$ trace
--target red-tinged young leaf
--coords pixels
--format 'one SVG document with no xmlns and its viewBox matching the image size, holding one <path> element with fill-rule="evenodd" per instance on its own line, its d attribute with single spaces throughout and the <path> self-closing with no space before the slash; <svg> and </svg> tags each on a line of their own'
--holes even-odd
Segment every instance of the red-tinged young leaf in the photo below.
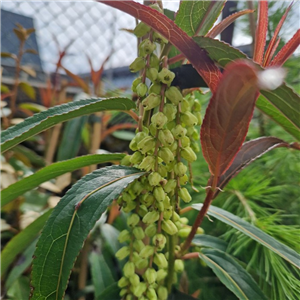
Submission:
<svg viewBox="0 0 300 300">
<path fill-rule="evenodd" d="M 279 41 L 276 42 L 277 37 L 284 22 L 290 9 L 291 9 L 292 3 L 291 3 L 287 9 L 285 13 L 282 17 L 276 28 L 273 36 L 271 40 L 265 53 L 264 61 L 263 65 L 266 66 L 269 64 L 278 46 L 279 42 Z"/>
<path fill-rule="evenodd" d="M 254 66 L 245 60 L 238 60 L 228 64 L 220 80 L 216 91 L 210 101 L 206 112 L 201 130 L 201 140 L 203 155 L 209 166 L 210 173 L 215 176 L 216 179 L 224 173 L 228 169 L 241 146 L 246 136 L 258 94 L 258 82 L 256 70 Z"/>
<path fill-rule="evenodd" d="M 68 76 L 72 78 L 83 90 L 85 93 L 89 93 L 89 87 L 87 83 L 81 78 L 75 74 L 71 72 L 67 69 L 61 66 L 62 69 L 66 72 Z"/>
<path fill-rule="evenodd" d="M 98 1 L 123 11 L 142 21 L 169 40 L 178 50 L 182 52 L 205 81 L 212 91 L 216 89 L 220 75 L 220 71 L 214 64 L 203 49 L 202 49 L 181 29 L 171 20 L 167 17 L 159 12 L 147 6 L 142 5 L 133 1 L 104 1 L 98 0 Z"/>
<path fill-rule="evenodd" d="M 294 35 L 283 47 L 278 53 L 272 61 L 271 60 L 270 66 L 282 66 L 289 57 L 290 57 L 300 44 L 300 29 L 298 29 L 296 33 Z"/>
<path fill-rule="evenodd" d="M 239 174 L 241 170 L 242 170 L 251 163 L 264 154 L 268 152 L 273 149 L 280 147 L 284 147 L 296 149 L 300 150 L 300 149 L 296 148 L 300 145 L 296 143 L 290 144 L 278 138 L 274 137 L 261 137 L 256 139 L 249 141 L 243 144 L 243 145 L 237 154 L 228 170 L 219 178 L 217 186 L 222 189 L 228 184 L 230 180 Z M 209 180 L 208 185 L 212 185 L 213 176 Z M 219 191 L 218 189 L 214 195 L 214 199 L 218 195 Z"/>
<path fill-rule="evenodd" d="M 266 1 L 259 1 L 259 13 L 258 22 L 256 30 L 255 40 L 254 55 L 253 60 L 258 63 L 262 65 L 266 41 L 266 37 L 268 28 L 268 2 Z"/>
<path fill-rule="evenodd" d="M 253 13 L 254 11 L 255 10 L 247 9 L 246 10 L 240 11 L 233 14 L 224 19 L 210 30 L 210 32 L 205 36 L 212 38 L 214 38 L 223 31 L 238 18 L 246 14 Z"/>
</svg>

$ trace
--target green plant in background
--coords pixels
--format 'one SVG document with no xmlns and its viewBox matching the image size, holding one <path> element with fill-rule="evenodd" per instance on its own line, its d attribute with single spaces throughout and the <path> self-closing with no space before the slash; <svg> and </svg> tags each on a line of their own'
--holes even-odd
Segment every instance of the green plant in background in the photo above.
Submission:
<svg viewBox="0 0 300 300">
<path fill-rule="evenodd" d="M 140 72 L 140 76 L 132 83 L 132 91 L 137 94 L 137 103 L 123 97 L 85 99 L 53 107 L 3 132 L 1 137 L 2 151 L 6 151 L 32 136 L 62 122 L 93 113 L 114 110 L 127 111 L 137 122 L 136 135 L 130 143 L 131 155 L 118 154 L 88 155 L 52 164 L 2 190 L 2 207 L 6 206 L 19 196 L 44 182 L 64 173 L 97 163 L 118 161 L 122 164 L 98 169 L 78 180 L 62 198 L 55 208 L 46 212 L 8 242 L 2 253 L 2 276 L 6 274 L 18 254 L 25 250 L 26 264 L 10 273 L 6 283 L 18 278 L 18 284 L 26 289 L 20 296 L 27 300 L 28 278 L 19 276 L 30 262 L 30 255 L 34 249 L 38 232 L 43 228 L 35 249 L 31 277 L 31 299 L 44 299 L 81 298 L 89 294 L 88 285 L 85 290 L 81 275 L 78 283 L 81 294 L 74 293 L 72 280 L 65 295 L 68 281 L 77 256 L 82 248 L 81 267 L 85 262 L 84 257 L 88 255 L 91 266 L 92 287 L 95 299 L 193 299 L 188 285 L 192 285 L 194 296 L 204 299 L 222 297 L 225 288 L 219 285 L 219 296 L 213 296 L 213 291 L 205 291 L 205 281 L 200 273 L 196 278 L 192 271 L 210 268 L 218 279 L 229 290 L 228 299 L 282 299 L 283 295 L 289 299 L 295 299 L 300 288 L 298 279 L 300 264 L 293 235 L 298 234 L 297 228 L 279 224 L 288 218 L 284 214 L 274 213 L 278 206 L 272 197 L 279 192 L 279 182 L 271 186 L 272 177 L 264 175 L 272 165 L 260 166 L 258 171 L 251 166 L 244 174 L 231 181 L 241 170 L 262 155 L 277 147 L 290 148 L 291 153 L 300 147 L 297 142 L 290 143 L 276 137 L 256 137 L 244 143 L 255 105 L 279 124 L 295 139 L 299 139 L 299 96 L 285 84 L 270 82 L 268 75 L 269 70 L 263 71 L 262 66 L 276 66 L 275 74 L 282 75 L 279 68 L 299 45 L 299 31 L 273 59 L 279 27 L 264 55 L 268 9 L 267 2 L 260 2 L 254 61 L 256 65 L 241 52 L 213 38 L 245 11 L 230 17 L 211 29 L 225 2 L 195 1 L 182 1 L 175 19 L 171 12 L 166 12 L 171 19 L 165 15 L 160 2 L 147 6 L 130 1 L 99 1 L 124 11 L 141 20 L 132 32 L 140 39 L 138 56 L 130 66 L 131 72 Z M 202 97 L 193 86 L 183 91 L 172 85 L 176 75 L 168 66 L 188 58 L 212 92 L 202 125 L 201 110 Z M 220 227 L 213 224 L 203 226 L 209 235 L 203 235 L 202 222 L 206 215 L 228 225 Z M 195 194 L 200 185 L 206 186 L 205 191 Z M 199 125 L 201 125 L 201 157 L 199 143 Z M 109 207 L 107 224 L 102 218 Z M 180 216 L 197 211 L 197 215 Z M 217 65 L 225 69 L 222 75 Z M 203 204 L 195 204 L 203 197 Z M 212 201 L 223 208 L 211 205 Z M 223 233 L 223 239 L 215 236 Z M 177 54 L 173 47 L 182 52 Z M 114 254 L 119 261 L 113 261 Z M 119 214 L 118 205 L 123 209 Z M 190 206 L 192 199 L 196 201 Z M 220 192 L 226 187 L 225 193 Z"/>
</svg>

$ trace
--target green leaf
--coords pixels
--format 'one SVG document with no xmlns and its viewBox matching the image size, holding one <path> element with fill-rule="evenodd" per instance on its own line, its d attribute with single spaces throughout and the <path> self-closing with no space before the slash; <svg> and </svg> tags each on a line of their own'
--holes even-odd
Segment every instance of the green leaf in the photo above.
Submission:
<svg viewBox="0 0 300 300">
<path fill-rule="evenodd" d="M 297 139 L 300 140 L 300 112 L 299 108 L 300 104 L 300 97 L 289 87 L 284 84 L 275 90 L 269 91 L 261 90 L 261 95 L 256 102 L 256 106 L 263 112 L 285 129 L 288 132 Z M 236 59 L 243 58 L 248 58 L 245 54 L 223 42 L 205 37 L 195 37 L 194 39 L 201 48 L 205 49 L 212 60 L 218 63 L 221 67 L 225 67 L 230 62 Z"/>
<path fill-rule="evenodd" d="M 113 161 L 119 161 L 126 155 L 122 154 L 96 154 L 94 155 L 89 155 L 83 156 L 68 160 L 60 162 L 54 163 L 44 168 L 39 170 L 35 173 L 11 185 L 5 189 L 1 191 L 1 195 L 2 199 L 1 203 L 1 207 L 7 204 L 13 200 L 17 197 L 34 188 L 38 186 L 42 183 L 66 173 L 79 169 L 85 166 Z"/>
<path fill-rule="evenodd" d="M 292 249 L 281 243 L 275 239 L 258 228 L 245 221 L 238 217 L 220 208 L 211 205 L 208 211 L 208 215 L 212 216 L 225 223 L 233 227 L 269 249 L 280 256 L 287 261 L 295 266 L 300 269 L 300 255 Z M 196 210 L 200 210 L 203 204 L 195 204 L 191 206 Z"/>
<path fill-rule="evenodd" d="M 192 241 L 193 244 L 200 247 L 207 247 L 217 249 L 225 252 L 227 248 L 228 244 L 224 241 L 220 239 L 209 235 L 199 234 L 197 236 L 196 234 L 194 238 Z"/>
<path fill-rule="evenodd" d="M 33 294 L 31 299 L 36 300 L 49 299 L 51 294 L 51 299 L 62 299 L 65 291 L 72 267 L 79 252 L 83 245 L 84 241 L 92 228 L 113 200 L 118 198 L 127 185 L 145 173 L 137 169 L 133 168 L 118 166 L 111 166 L 97 170 L 81 179 L 68 191 L 55 208 L 44 228 L 40 238 L 38 242 L 31 274 L 32 280 Z"/>
<path fill-rule="evenodd" d="M 31 164 L 38 167 L 43 167 L 46 165 L 45 161 L 42 157 L 37 154 L 32 150 L 22 145 L 18 145 L 12 150 L 16 153 L 19 153 L 27 157 Z"/>
<path fill-rule="evenodd" d="M 81 116 L 83 117 L 76 118 L 68 122 L 67 123 L 64 129 L 64 130 L 60 145 L 59 145 L 57 157 L 57 161 L 60 161 L 68 159 L 73 158 L 77 155 L 81 145 L 82 137 L 81 133 L 88 119 L 88 116 Z"/>
<path fill-rule="evenodd" d="M 30 292 L 29 283 L 29 278 L 24 276 L 22 276 L 17 279 L 7 292 L 7 296 L 9 296 L 9 300 L 15 300 L 28 299 L 28 296 Z"/>
<path fill-rule="evenodd" d="M 27 83 L 25 82 L 20 82 L 19 84 L 19 88 L 30 98 L 34 100 L 35 100 L 36 95 L 35 90 L 34 88 Z"/>
<path fill-rule="evenodd" d="M 116 98 L 110 98 L 106 99 L 100 98 L 85 99 L 53 107 L 44 112 L 39 113 L 12 127 L 2 132 L 1 139 L 1 143 L 2 153 L 32 136 L 49 128 L 59 123 L 64 122 L 77 117 L 94 113 L 99 111 L 110 110 L 129 110 L 135 107 L 135 103 L 129 99 L 120 97 Z"/>
<path fill-rule="evenodd" d="M 169 295 L 168 300 L 195 300 L 195 298 L 187 294 L 181 292 L 176 289 L 173 289 L 171 294 Z"/>
<path fill-rule="evenodd" d="M 181 1 L 179 9 L 174 22 L 190 36 L 196 35 L 205 35 L 211 28 L 217 19 L 220 14 L 225 3 L 225 1 Z"/>
<path fill-rule="evenodd" d="M 102 300 L 106 299 L 113 300 L 120 300 L 120 296 L 119 294 L 120 290 L 117 283 L 114 283 L 103 291 L 96 299 L 97 300 Z"/>
<path fill-rule="evenodd" d="M 119 130 L 112 133 L 112 135 L 116 138 L 127 141 L 131 141 L 135 136 L 135 133 L 130 131 L 123 130 Z"/>
<path fill-rule="evenodd" d="M 267 299 L 263 294 L 256 283 L 248 272 L 244 269 L 230 256 L 224 252 L 218 250 L 208 249 L 203 249 L 201 253 L 199 253 L 200 258 L 211 268 L 223 284 L 236 295 L 238 299 L 245 300 L 258 300 Z"/>
<path fill-rule="evenodd" d="M 94 251 L 89 255 L 89 260 L 91 268 L 91 274 L 93 283 L 95 290 L 95 297 L 98 298 L 105 289 L 115 282 L 110 269 L 102 255 Z"/>
<path fill-rule="evenodd" d="M 51 213 L 52 209 L 45 213 L 28 226 L 18 234 L 11 239 L 5 246 L 1 253 L 1 276 L 3 276 L 12 262 L 13 262 L 17 255 L 23 252 L 23 250 L 27 248 L 28 245 L 33 242 L 37 235 L 44 225 Z"/>
<path fill-rule="evenodd" d="M 17 262 L 13 268 L 10 272 L 5 283 L 5 289 L 9 289 L 12 285 L 22 274 L 30 265 L 32 261 L 32 257 L 34 253 L 36 245 L 37 240 L 36 240 L 22 253 Z"/>
<path fill-rule="evenodd" d="M 114 227 L 111 225 L 107 223 L 105 223 L 101 225 L 101 234 L 109 246 L 110 250 L 111 248 L 112 253 L 116 253 L 122 246 L 122 244 L 118 241 L 118 237 L 120 232 Z"/>
<path fill-rule="evenodd" d="M 31 111 L 35 113 L 37 113 L 42 112 L 47 110 L 48 109 L 44 106 L 39 104 L 33 103 L 21 103 L 19 106 L 19 108 L 26 109 Z"/>
</svg>

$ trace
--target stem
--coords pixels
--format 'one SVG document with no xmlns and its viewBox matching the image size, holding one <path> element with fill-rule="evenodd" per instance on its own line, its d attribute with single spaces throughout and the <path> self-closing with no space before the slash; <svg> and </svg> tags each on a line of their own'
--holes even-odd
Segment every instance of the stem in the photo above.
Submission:
<svg viewBox="0 0 300 300">
<path fill-rule="evenodd" d="M 199 226 L 200 226 L 204 218 L 213 199 L 214 191 L 215 190 L 211 188 L 207 194 L 203 205 L 197 216 L 197 217 L 192 227 L 192 229 L 186 240 L 181 248 L 181 254 L 184 254 L 190 246 L 193 239 Z"/>
<path fill-rule="evenodd" d="M 175 261 L 175 244 L 176 235 L 171 235 L 173 236 L 169 236 L 168 253 L 169 253 L 168 264 L 168 276 L 166 280 L 166 286 L 170 294 L 171 290 L 173 282 L 174 267 Z"/>
<path fill-rule="evenodd" d="M 199 258 L 199 252 L 193 252 L 191 253 L 186 254 L 180 258 L 183 260 L 186 260 L 195 258 Z"/>
</svg>

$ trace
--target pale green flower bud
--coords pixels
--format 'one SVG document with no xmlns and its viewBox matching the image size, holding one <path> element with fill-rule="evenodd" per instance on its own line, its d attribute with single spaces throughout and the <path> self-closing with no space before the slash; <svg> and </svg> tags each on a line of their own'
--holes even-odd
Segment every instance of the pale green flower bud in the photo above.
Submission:
<svg viewBox="0 0 300 300">
<path fill-rule="evenodd" d="M 167 147 L 161 147 L 158 152 L 159 157 L 167 164 L 173 161 L 174 160 L 174 156 L 171 150 Z"/>
<path fill-rule="evenodd" d="M 162 269 L 159 269 L 157 272 L 157 280 L 158 282 L 166 278 L 167 274 L 166 270 Z"/>
<path fill-rule="evenodd" d="M 175 105 L 177 105 L 183 101 L 183 97 L 180 91 L 177 87 L 173 86 L 171 86 L 166 90 L 165 95 L 168 99 L 169 100 Z"/>
<path fill-rule="evenodd" d="M 127 295 L 125 300 L 134 300 L 134 299 L 133 295 L 129 294 Z"/>
<path fill-rule="evenodd" d="M 181 188 L 178 193 L 180 197 L 185 203 L 189 203 L 192 199 L 187 189 L 185 188 Z"/>
<path fill-rule="evenodd" d="M 181 139 L 181 145 L 183 148 L 186 147 L 190 146 L 190 141 L 189 137 L 185 136 Z"/>
<path fill-rule="evenodd" d="M 196 233 L 199 234 L 204 234 L 204 232 L 203 228 L 199 227 L 198 226 Z"/>
<path fill-rule="evenodd" d="M 200 112 L 201 110 L 201 105 L 199 101 L 197 100 L 195 100 L 194 103 L 193 108 L 193 112 Z"/>
<path fill-rule="evenodd" d="M 184 113 L 190 111 L 190 106 L 189 102 L 185 99 L 184 98 L 181 104 L 181 113 Z"/>
<path fill-rule="evenodd" d="M 172 210 L 172 207 L 170 203 L 170 198 L 167 196 L 166 196 L 163 202 L 164 206 L 166 206 L 166 211 L 171 210 Z"/>
<path fill-rule="evenodd" d="M 138 151 L 135 151 L 137 152 L 134 152 L 130 159 L 130 162 L 133 164 L 139 164 L 143 159 L 144 157 L 145 156 Z"/>
<path fill-rule="evenodd" d="M 130 166 L 131 164 L 130 160 L 131 156 L 130 155 L 126 155 L 126 156 L 122 158 L 121 163 L 121 165 L 126 166 Z"/>
<path fill-rule="evenodd" d="M 131 194 L 127 192 L 123 192 L 122 195 L 124 201 L 127 202 L 131 202 L 134 198 Z"/>
<path fill-rule="evenodd" d="M 129 145 L 129 148 L 133 151 L 137 151 L 138 150 L 137 146 L 137 142 L 135 138 L 132 140 L 131 141 Z"/>
<path fill-rule="evenodd" d="M 195 161 L 197 158 L 197 157 L 195 153 L 192 149 L 192 148 L 188 146 L 189 147 L 182 148 L 180 151 L 180 153 L 181 157 L 182 157 L 188 161 L 191 162 Z"/>
<path fill-rule="evenodd" d="M 142 221 L 147 224 L 150 224 L 155 222 L 158 221 L 159 217 L 159 212 L 157 211 L 152 211 L 150 212 L 149 212 L 144 216 Z"/>
<path fill-rule="evenodd" d="M 163 111 L 164 113 L 167 117 L 169 122 L 175 119 L 177 111 L 177 107 L 172 104 L 168 103 L 164 105 Z"/>
<path fill-rule="evenodd" d="M 155 187 L 153 193 L 154 196 L 156 200 L 160 202 L 164 201 L 164 200 L 166 196 L 166 195 L 162 187 L 160 185 L 159 187 Z"/>
<path fill-rule="evenodd" d="M 145 157 L 139 166 L 140 169 L 145 169 L 143 170 L 149 171 L 153 170 L 155 165 L 155 157 L 151 156 L 146 156 L 148 157 Z"/>
<path fill-rule="evenodd" d="M 138 240 L 142 240 L 145 236 L 143 229 L 140 227 L 136 227 L 133 229 L 133 233 L 136 239 Z"/>
<path fill-rule="evenodd" d="M 176 226 L 171 220 L 162 220 L 162 228 L 167 234 L 172 235 L 176 234 L 178 231 L 177 227 Z"/>
<path fill-rule="evenodd" d="M 136 268 L 139 269 L 143 269 L 147 267 L 148 265 L 148 260 L 146 259 L 139 259 L 135 264 Z"/>
<path fill-rule="evenodd" d="M 181 228 L 178 232 L 178 236 L 184 238 L 185 238 L 189 235 L 191 231 L 191 227 L 185 227 Z"/>
<path fill-rule="evenodd" d="M 132 184 L 131 188 L 132 192 L 136 195 L 136 194 L 140 194 L 144 188 L 141 182 L 140 181 L 136 181 Z"/>
<path fill-rule="evenodd" d="M 157 172 L 153 172 L 151 173 L 150 173 L 148 177 L 149 183 L 151 186 L 155 186 L 159 185 L 159 184 L 162 179 L 161 175 Z"/>
<path fill-rule="evenodd" d="M 156 137 L 157 128 L 156 128 L 155 124 L 151 123 L 149 127 L 149 130 L 152 137 Z"/>
<path fill-rule="evenodd" d="M 125 247 L 120 248 L 115 255 L 119 260 L 123 260 L 125 258 L 130 254 L 130 248 L 127 246 L 123 246 Z"/>
<path fill-rule="evenodd" d="M 133 92 L 137 92 L 136 87 L 137 89 L 137 87 L 142 81 L 142 77 L 139 77 L 135 79 L 132 84 L 131 89 Z"/>
<path fill-rule="evenodd" d="M 174 128 L 171 130 L 173 134 L 176 139 L 180 139 L 184 137 L 186 134 L 187 132 L 187 128 L 186 130 L 183 126 L 182 128 L 182 125 L 176 125 L 175 128 Z"/>
<path fill-rule="evenodd" d="M 144 68 L 146 64 L 146 63 L 145 59 L 141 57 L 137 57 L 130 65 L 129 68 L 131 72 L 137 72 Z"/>
<path fill-rule="evenodd" d="M 132 259 L 132 262 L 136 263 L 137 261 L 141 259 L 138 253 L 134 251 L 132 254 L 131 261 Z"/>
<path fill-rule="evenodd" d="M 135 137 L 133 138 L 135 139 L 137 143 L 144 139 L 146 137 L 147 137 L 149 132 L 147 128 L 147 130 L 148 132 L 143 131 L 141 132 L 137 132 Z"/>
<path fill-rule="evenodd" d="M 136 226 L 139 223 L 140 219 L 138 215 L 137 214 L 134 214 L 130 215 L 127 219 L 127 225 L 132 228 Z"/>
<path fill-rule="evenodd" d="M 160 164 L 159 166 L 158 164 L 158 173 L 163 177 L 167 177 L 167 173 L 168 173 L 167 169 L 165 165 Z"/>
<path fill-rule="evenodd" d="M 166 193 L 170 193 L 172 191 L 176 188 L 176 181 L 173 179 L 169 179 L 167 183 L 164 187 L 164 189 Z"/>
<path fill-rule="evenodd" d="M 172 131 L 176 126 L 177 125 L 175 121 L 175 120 L 168 122 L 166 126 L 167 126 L 167 129 L 171 130 L 172 134 L 173 132 Z"/>
<path fill-rule="evenodd" d="M 136 88 L 136 92 L 138 96 L 143 97 L 145 96 L 148 90 L 148 88 L 146 84 L 142 83 L 140 83 Z"/>
<path fill-rule="evenodd" d="M 172 219 L 174 222 L 179 221 L 180 221 L 180 217 L 174 210 L 173 213 Z"/>
<path fill-rule="evenodd" d="M 146 236 L 151 237 L 152 237 L 156 234 L 157 230 L 157 225 L 154 223 L 153 223 L 148 226 L 147 227 L 145 230 L 145 232 Z"/>
<path fill-rule="evenodd" d="M 150 110 L 160 105 L 161 101 L 161 96 L 153 93 L 150 93 L 142 102 L 142 104 L 145 110 Z"/>
<path fill-rule="evenodd" d="M 182 227 L 183 227 L 181 223 L 182 222 L 176 221 L 178 222 L 174 222 L 174 223 L 176 226 L 179 231 Z"/>
<path fill-rule="evenodd" d="M 197 125 L 201 125 L 202 123 L 202 117 L 200 112 L 193 112 L 193 115 L 197 118 L 198 122 L 197 120 Z"/>
<path fill-rule="evenodd" d="M 145 272 L 144 274 L 146 281 L 150 284 L 154 283 L 156 280 L 157 276 L 156 271 L 152 268 L 148 268 Z"/>
<path fill-rule="evenodd" d="M 185 173 L 181 178 L 180 176 L 179 182 L 180 180 L 180 185 L 184 185 L 187 184 L 188 180 L 188 177 Z"/>
<path fill-rule="evenodd" d="M 173 144 L 170 146 L 169 145 L 169 149 L 173 152 L 175 152 L 177 150 L 178 146 L 178 142 L 175 140 Z"/>
<path fill-rule="evenodd" d="M 142 199 L 142 203 L 143 203 L 147 206 L 145 207 L 149 207 L 154 203 L 155 199 L 153 195 L 148 193 L 148 194 L 143 195 Z"/>
<path fill-rule="evenodd" d="M 148 136 L 138 143 L 138 146 L 137 144 L 139 151 L 140 151 L 144 154 L 150 150 L 152 150 L 155 146 L 156 143 L 154 138 L 149 136 Z"/>
<path fill-rule="evenodd" d="M 182 260 L 178 259 L 175 260 L 174 268 L 175 272 L 181 273 L 182 271 L 183 273 L 184 268 L 184 264 Z"/>
<path fill-rule="evenodd" d="M 156 68 L 150 68 L 146 70 L 146 77 L 150 79 L 153 83 L 157 78 L 158 76 L 158 72 Z"/>
<path fill-rule="evenodd" d="M 138 275 L 136 274 L 134 274 L 130 277 L 129 278 L 130 283 L 134 286 L 136 286 L 140 283 L 140 279 Z"/>
<path fill-rule="evenodd" d="M 187 167 L 181 162 L 180 162 L 174 165 L 174 171 L 176 175 L 180 177 L 185 175 L 187 171 Z"/>
<path fill-rule="evenodd" d="M 158 69 L 159 67 L 160 61 L 158 57 L 153 52 L 150 56 L 149 66 L 152 68 L 154 68 Z"/>
<path fill-rule="evenodd" d="M 182 217 L 181 219 L 180 217 L 180 222 L 183 224 L 187 225 L 189 221 L 188 218 L 184 217 Z"/>
<path fill-rule="evenodd" d="M 140 252 L 145 246 L 143 242 L 141 241 L 143 240 L 139 240 L 137 239 L 133 241 L 133 248 L 138 252 Z"/>
<path fill-rule="evenodd" d="M 167 268 L 168 264 L 168 263 L 164 254 L 162 253 L 155 253 L 154 256 L 154 260 L 153 258 L 154 263 L 159 267 L 157 268 L 163 269 Z"/>
<path fill-rule="evenodd" d="M 133 294 L 140 299 L 140 298 L 145 291 L 146 291 L 147 287 L 145 283 L 143 282 L 142 282 L 137 285 L 133 285 Z"/>
<path fill-rule="evenodd" d="M 158 80 L 162 81 L 161 82 L 170 86 L 171 83 L 175 77 L 175 74 L 166 68 L 161 68 L 163 69 L 159 72 L 158 76 Z"/>
<path fill-rule="evenodd" d="M 154 251 L 154 247 L 149 245 L 146 246 L 141 250 L 139 254 L 141 258 L 145 259 L 151 256 L 152 254 L 153 256 Z"/>
<path fill-rule="evenodd" d="M 162 87 L 160 83 L 154 83 L 150 86 L 149 91 L 149 93 L 153 93 L 159 95 L 161 91 L 161 89 Z"/>
<path fill-rule="evenodd" d="M 168 292 L 167 288 L 163 286 L 159 286 L 158 291 L 157 289 L 158 299 L 161 300 L 167 300 L 168 296 Z"/>
<path fill-rule="evenodd" d="M 191 146 L 192 150 L 197 153 L 198 152 L 200 152 L 200 148 L 198 143 L 194 141 L 192 141 Z"/>
<path fill-rule="evenodd" d="M 171 146 L 173 144 L 174 140 L 173 134 L 172 134 L 170 130 L 166 129 L 162 130 L 160 130 L 158 136 L 159 141 L 160 141 L 163 146 Z"/>
<path fill-rule="evenodd" d="M 124 276 L 128 278 L 135 274 L 135 266 L 133 262 L 129 261 L 124 265 L 123 270 Z"/>
<path fill-rule="evenodd" d="M 162 234 L 158 233 L 160 234 L 156 234 L 153 238 L 152 241 L 154 245 L 155 247 L 156 245 L 156 248 L 160 251 L 165 247 L 166 241 L 166 237 Z"/>
<path fill-rule="evenodd" d="M 119 294 L 122 298 L 124 296 L 128 293 L 128 289 L 127 288 L 123 288 L 123 290 L 122 288 Z M 129 284 L 129 281 L 128 282 Z"/>
<path fill-rule="evenodd" d="M 164 210 L 164 206 L 163 202 L 156 202 L 155 205 L 156 209 L 157 208 L 159 212 L 163 212 Z"/>
<path fill-rule="evenodd" d="M 169 41 L 160 34 L 156 32 L 154 32 L 153 37 L 154 42 L 161 44 L 167 44 L 168 42 Z"/>
<path fill-rule="evenodd" d="M 121 277 L 121 278 L 118 282 L 118 286 L 121 288 L 128 286 L 129 282 L 129 280 L 125 277 Z"/>
<path fill-rule="evenodd" d="M 166 208 L 163 216 L 164 220 L 168 220 L 171 219 L 172 215 L 172 209 L 168 208 Z"/>
<path fill-rule="evenodd" d="M 136 208 L 136 203 L 135 201 L 132 201 L 128 202 L 124 202 L 123 205 L 123 211 L 127 213 L 131 212 L 132 210 Z"/>
<path fill-rule="evenodd" d="M 155 113 L 151 118 L 151 122 L 157 127 L 155 128 L 161 129 L 167 122 L 167 117 L 163 114 L 165 113 L 159 112 Z"/>
<path fill-rule="evenodd" d="M 181 122 L 188 126 L 193 126 L 197 125 L 198 121 L 197 117 L 192 113 L 188 111 L 183 113 L 180 116 L 180 118 Z"/>
<path fill-rule="evenodd" d="M 138 210 L 138 214 L 142 219 L 148 212 L 148 210 L 146 206 L 144 205 L 140 205 Z"/>
<path fill-rule="evenodd" d="M 149 26 L 142 22 L 140 22 L 135 28 L 133 32 L 138 38 L 140 38 L 147 34 L 151 29 Z"/>
<path fill-rule="evenodd" d="M 125 229 L 126 230 L 121 231 L 118 237 L 119 242 L 122 243 L 128 241 L 130 241 L 131 237 L 129 231 Z"/>
<path fill-rule="evenodd" d="M 148 288 L 147 292 L 146 293 L 147 299 L 150 300 L 157 300 L 157 296 L 156 292 L 154 288 Z"/>
</svg>

